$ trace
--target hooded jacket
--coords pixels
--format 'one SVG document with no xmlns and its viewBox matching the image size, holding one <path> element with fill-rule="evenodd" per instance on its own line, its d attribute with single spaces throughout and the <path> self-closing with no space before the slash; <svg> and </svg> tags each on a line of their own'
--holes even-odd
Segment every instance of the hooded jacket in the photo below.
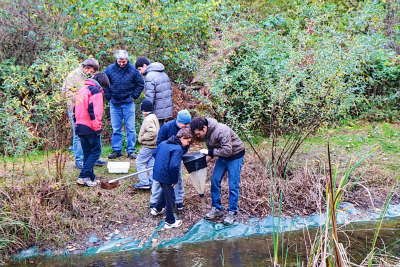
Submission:
<svg viewBox="0 0 400 267">
<path fill-rule="evenodd" d="M 168 122 L 162 125 L 158 133 L 157 140 L 157 146 L 162 142 L 167 140 L 172 136 L 176 136 L 180 129 L 177 124 L 176 119 L 173 120 Z M 189 146 L 183 148 L 184 154 L 186 154 L 189 148 Z"/>
<path fill-rule="evenodd" d="M 148 148 L 156 148 L 157 146 L 157 136 L 160 128 L 158 119 L 157 118 L 153 113 L 147 115 L 144 119 L 141 127 L 139 133 L 138 139 L 139 143 Z"/>
<path fill-rule="evenodd" d="M 164 72 L 165 70 L 164 65 L 160 63 L 156 62 L 147 66 L 145 73 L 145 90 L 146 98 L 152 102 L 154 109 L 154 113 L 158 119 L 166 119 L 172 117 L 173 113 L 172 87 L 168 75 Z"/>
<path fill-rule="evenodd" d="M 180 172 L 181 162 L 183 154 L 182 144 L 180 140 L 176 136 L 172 136 L 166 141 L 161 142 L 152 154 L 155 159 L 153 170 L 153 179 L 159 182 L 167 184 L 177 184 Z"/>
<path fill-rule="evenodd" d="M 231 128 L 224 124 L 218 123 L 215 119 L 209 118 L 207 119 L 208 125 L 207 133 L 204 140 L 205 140 L 207 147 L 209 151 L 209 155 L 212 157 L 216 156 L 227 160 L 231 160 L 236 159 L 242 157 L 245 153 L 245 149 L 244 145 L 242 141 L 238 136 Z"/>
<path fill-rule="evenodd" d="M 73 118 L 76 126 L 75 131 L 75 135 L 87 135 L 102 132 L 101 123 L 102 125 L 103 107 L 103 92 L 98 82 L 92 79 L 87 79 L 84 86 L 78 90 L 75 97 L 74 114 Z"/>
<path fill-rule="evenodd" d="M 128 62 L 126 66 L 122 68 L 117 64 L 117 60 L 115 63 L 111 65 L 106 68 L 105 73 L 108 77 L 110 82 L 110 88 L 104 88 L 104 94 L 107 100 L 111 101 L 112 105 L 118 105 L 131 102 L 139 97 L 144 87 L 144 82 L 142 77 L 140 73 L 133 65 Z"/>
<path fill-rule="evenodd" d="M 67 101 L 67 105 L 69 110 L 72 111 L 74 107 L 75 96 L 78 90 L 85 85 L 85 77 L 84 79 L 85 74 L 84 74 L 82 65 L 70 73 L 69 73 L 63 85 L 62 90 L 63 95 L 66 97 Z"/>
</svg>

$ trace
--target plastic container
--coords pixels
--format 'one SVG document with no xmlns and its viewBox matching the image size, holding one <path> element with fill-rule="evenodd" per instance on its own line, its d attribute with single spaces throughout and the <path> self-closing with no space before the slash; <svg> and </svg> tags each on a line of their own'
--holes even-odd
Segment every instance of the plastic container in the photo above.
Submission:
<svg viewBox="0 0 400 267">
<path fill-rule="evenodd" d="M 130 162 L 108 162 L 107 164 L 107 168 L 109 173 L 128 173 L 130 165 Z"/>
<path fill-rule="evenodd" d="M 199 152 L 192 152 L 188 153 L 182 157 L 182 160 L 188 172 L 191 173 L 207 167 L 206 156 L 203 154 Z"/>
</svg>

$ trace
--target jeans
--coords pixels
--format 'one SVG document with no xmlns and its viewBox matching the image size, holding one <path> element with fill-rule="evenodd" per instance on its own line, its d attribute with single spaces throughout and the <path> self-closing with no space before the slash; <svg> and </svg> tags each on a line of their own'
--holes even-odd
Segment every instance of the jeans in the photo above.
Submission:
<svg viewBox="0 0 400 267">
<path fill-rule="evenodd" d="M 146 169 L 146 164 L 148 168 L 153 168 L 155 159 L 152 157 L 152 153 L 155 149 L 156 148 L 152 148 L 142 147 L 142 148 L 139 152 L 136 159 L 136 168 L 138 172 Z M 142 173 L 138 174 L 138 177 L 140 181 L 140 184 L 146 185 L 151 184 L 153 180 L 152 178 L 153 174 L 153 170 L 150 170 L 149 172 L 148 170 L 149 176 L 147 176 L 147 172 Z"/>
<path fill-rule="evenodd" d="M 101 139 L 100 135 L 95 134 L 92 134 L 88 135 L 79 135 L 80 139 L 84 157 L 83 160 L 84 163 L 83 168 L 79 176 L 79 178 L 90 178 L 93 182 L 96 178 L 96 177 L 93 171 L 93 167 L 94 167 L 101 154 L 102 150 L 101 143 Z"/>
<path fill-rule="evenodd" d="M 75 163 L 81 161 L 83 161 L 84 156 L 83 153 L 79 136 L 75 135 L 75 126 L 73 118 L 73 112 L 68 109 L 68 115 L 72 125 L 73 135 L 73 150 Z"/>
<path fill-rule="evenodd" d="M 240 174 L 243 162 L 244 157 L 240 157 L 242 158 L 231 160 L 226 160 L 218 158 L 215 165 L 211 180 L 211 188 L 212 206 L 218 208 L 219 210 L 223 210 L 221 203 L 221 182 L 226 172 L 228 172 L 229 188 L 229 206 L 228 210 L 237 213 L 238 211 L 237 206 L 238 204 L 239 194 Z"/>
<path fill-rule="evenodd" d="M 125 127 L 127 134 L 126 133 L 127 139 L 127 146 L 126 151 L 129 155 L 130 152 L 135 152 L 136 135 L 135 128 L 135 107 L 134 102 L 119 104 L 121 105 L 113 105 L 110 101 L 110 111 L 111 123 L 113 131 L 111 143 L 113 151 L 114 151 L 120 154 L 122 153 L 122 145 L 123 141 L 122 132 L 122 118 L 124 121 Z"/>
<path fill-rule="evenodd" d="M 175 222 L 175 218 L 173 213 L 174 201 L 174 190 L 172 187 L 172 185 L 163 183 L 159 183 L 162 189 L 158 199 L 156 203 L 155 207 L 159 212 L 162 208 L 166 207 L 166 217 L 165 221 L 170 224 L 176 223 Z"/>
<path fill-rule="evenodd" d="M 175 191 L 175 202 L 178 203 L 183 203 L 184 191 L 184 186 L 182 178 L 182 166 L 181 164 L 180 171 L 178 179 L 178 183 L 175 186 L 174 193 Z M 150 203 L 156 203 L 162 190 L 160 183 L 157 181 L 153 180 L 151 191 Z"/>
</svg>

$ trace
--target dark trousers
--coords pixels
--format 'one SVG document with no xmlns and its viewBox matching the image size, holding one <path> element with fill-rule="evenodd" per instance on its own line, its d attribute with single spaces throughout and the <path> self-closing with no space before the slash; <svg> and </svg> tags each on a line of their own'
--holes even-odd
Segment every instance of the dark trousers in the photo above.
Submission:
<svg viewBox="0 0 400 267">
<path fill-rule="evenodd" d="M 90 178 L 93 182 L 96 178 L 96 177 L 93 171 L 93 167 L 94 167 L 102 152 L 101 139 L 100 135 L 95 134 L 92 134 L 88 135 L 79 135 L 80 140 L 84 157 L 83 160 L 84 165 L 82 170 L 79 176 L 79 178 Z"/>
<path fill-rule="evenodd" d="M 167 184 L 163 183 L 160 182 L 160 183 L 162 190 L 156 203 L 155 207 L 159 212 L 162 208 L 166 207 L 166 219 L 165 221 L 170 224 L 176 223 L 175 222 L 175 218 L 173 212 L 173 210 L 175 199 L 174 189 L 171 184 Z"/>
<path fill-rule="evenodd" d="M 159 123 L 160 128 L 163 124 L 164 124 L 165 120 L 166 119 L 158 119 Z"/>
</svg>

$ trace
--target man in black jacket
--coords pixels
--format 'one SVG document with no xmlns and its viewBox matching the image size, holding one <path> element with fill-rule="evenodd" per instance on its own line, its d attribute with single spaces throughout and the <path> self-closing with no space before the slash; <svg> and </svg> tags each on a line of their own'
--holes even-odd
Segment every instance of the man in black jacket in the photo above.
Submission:
<svg viewBox="0 0 400 267">
<path fill-rule="evenodd" d="M 138 98 L 144 89 L 144 81 L 139 71 L 133 65 L 129 63 L 128 54 L 125 50 L 119 50 L 115 55 L 116 59 L 115 63 L 107 67 L 105 73 L 108 77 L 110 81 L 110 88 L 104 88 L 104 94 L 106 99 L 110 101 L 110 109 L 111 123 L 113 130 L 111 143 L 113 151 L 107 158 L 112 159 L 122 156 L 122 144 L 123 140 L 122 133 L 122 118 L 124 121 L 127 135 L 127 145 L 126 152 L 131 159 L 136 158 L 135 149 L 136 138 L 135 125 L 135 109 L 134 100 Z"/>
</svg>

